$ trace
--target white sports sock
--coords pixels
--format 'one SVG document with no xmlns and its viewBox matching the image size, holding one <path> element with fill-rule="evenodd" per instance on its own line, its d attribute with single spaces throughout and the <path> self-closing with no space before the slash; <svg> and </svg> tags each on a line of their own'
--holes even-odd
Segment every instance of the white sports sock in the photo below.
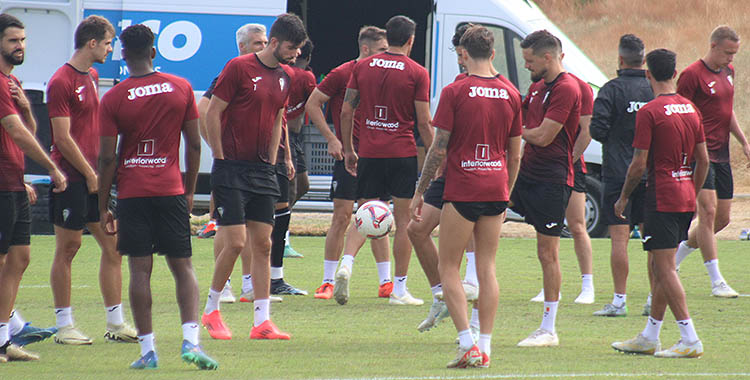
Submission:
<svg viewBox="0 0 750 380">
<path fill-rule="evenodd" d="M 9 328 L 9 323 L 7 322 L 0 322 L 0 347 L 4 346 L 10 339 Z"/>
<path fill-rule="evenodd" d="M 622 294 L 614 293 L 612 304 L 616 307 L 622 307 L 622 305 L 626 303 L 626 294 Z"/>
<path fill-rule="evenodd" d="M 477 277 L 476 268 L 475 252 L 469 252 L 465 252 L 467 261 L 466 264 L 464 281 L 470 283 L 474 285 L 478 285 L 478 281 Z"/>
<path fill-rule="evenodd" d="M 718 259 L 714 259 L 704 263 L 709 275 L 712 285 L 717 281 L 721 282 L 725 281 L 719 269 Z"/>
<path fill-rule="evenodd" d="M 436 298 L 436 294 L 440 292 L 442 292 L 442 284 L 438 284 L 436 285 L 431 287 L 431 291 L 433 296 L 433 303 L 438 302 L 438 299 Z"/>
<path fill-rule="evenodd" d="M 228 279 L 225 284 L 224 289 L 222 289 L 222 291 L 227 288 L 230 288 L 231 290 L 231 278 L 228 278 Z"/>
<path fill-rule="evenodd" d="M 459 331 L 458 333 L 459 343 L 459 347 L 463 350 L 467 350 L 471 348 L 475 343 L 471 334 L 469 329 L 465 329 L 467 330 Z"/>
<path fill-rule="evenodd" d="M 660 330 L 662 326 L 663 321 L 657 320 L 649 316 L 647 320 L 646 326 L 643 331 L 642 334 L 644 337 L 650 340 L 658 340 L 660 335 Z"/>
<path fill-rule="evenodd" d="M 386 261 L 384 262 L 380 262 L 376 263 L 377 268 L 379 277 L 380 285 L 385 284 L 383 283 L 391 282 L 391 261 Z"/>
<path fill-rule="evenodd" d="M 138 338 L 141 350 L 141 356 L 145 356 L 147 354 L 151 351 L 155 351 L 154 333 L 138 336 Z"/>
<path fill-rule="evenodd" d="M 582 290 L 592 290 L 594 289 L 593 280 L 593 274 L 583 274 L 582 276 L 581 274 L 582 284 Z"/>
<path fill-rule="evenodd" d="M 652 295 L 650 292 L 649 295 L 648 295 L 646 303 L 650 306 L 652 303 Z"/>
<path fill-rule="evenodd" d="M 106 320 L 108 325 L 117 326 L 124 324 L 124 319 L 122 309 L 122 304 L 118 304 L 111 306 L 106 306 L 105 308 L 106 316 Z"/>
<path fill-rule="evenodd" d="M 182 323 L 183 339 L 189 342 L 194 345 L 199 345 L 199 326 L 197 322 L 188 322 L 183 324 Z"/>
<path fill-rule="evenodd" d="M 679 267 L 682 261 L 691 253 L 697 249 L 698 248 L 694 248 L 687 245 L 687 241 L 682 241 L 678 246 L 677 251 L 675 257 L 675 263 L 677 267 Z"/>
<path fill-rule="evenodd" d="M 406 286 L 407 282 L 407 277 L 409 276 L 395 276 L 394 279 L 394 283 L 393 294 L 394 294 L 399 297 L 403 297 L 405 295 L 407 288 Z"/>
<path fill-rule="evenodd" d="M 341 265 L 346 267 L 350 269 L 350 273 L 354 271 L 353 270 L 354 256 L 348 254 L 344 254 L 341 260 Z"/>
<path fill-rule="evenodd" d="M 677 321 L 680 331 L 681 338 L 684 343 L 693 343 L 699 340 L 693 323 L 691 318 L 685 320 Z"/>
<path fill-rule="evenodd" d="M 18 312 L 15 309 L 11 311 L 9 323 L 9 332 L 10 336 L 18 335 L 24 327 L 26 323 Z"/>
<path fill-rule="evenodd" d="M 480 351 L 480 352 L 484 353 L 489 356 L 490 356 L 491 352 L 491 334 L 480 334 L 479 337 L 478 344 L 477 344 Z"/>
<path fill-rule="evenodd" d="M 263 300 L 256 299 L 254 302 L 254 326 L 258 326 L 260 325 L 270 318 L 270 299 L 261 299 Z"/>
<path fill-rule="evenodd" d="M 209 314 L 216 310 L 219 310 L 219 304 L 221 291 L 217 291 L 210 288 L 209 293 L 207 298 L 206 305 L 204 311 L 205 314 Z"/>
<path fill-rule="evenodd" d="M 474 308 L 472 308 L 470 322 L 470 327 L 473 327 L 478 329 L 480 328 L 480 324 L 479 315 L 478 309 Z"/>
<path fill-rule="evenodd" d="M 555 329 L 556 315 L 559 301 L 551 302 L 544 301 L 544 308 L 543 319 L 540 328 L 548 331 L 555 334 Z"/>
<path fill-rule="evenodd" d="M 275 279 L 283 279 L 283 267 L 271 267 L 270 270 L 270 275 L 272 280 Z"/>
<path fill-rule="evenodd" d="M 250 274 L 243 274 L 242 277 L 242 293 L 247 293 L 253 290 L 252 278 Z"/>
<path fill-rule="evenodd" d="M 54 310 L 56 318 L 56 326 L 58 329 L 65 326 L 73 325 L 72 307 L 66 307 L 64 308 L 55 308 Z"/>
<path fill-rule="evenodd" d="M 338 261 L 324 260 L 324 268 L 323 283 L 328 283 L 333 284 L 335 281 L 335 273 L 338 265 Z"/>
</svg>

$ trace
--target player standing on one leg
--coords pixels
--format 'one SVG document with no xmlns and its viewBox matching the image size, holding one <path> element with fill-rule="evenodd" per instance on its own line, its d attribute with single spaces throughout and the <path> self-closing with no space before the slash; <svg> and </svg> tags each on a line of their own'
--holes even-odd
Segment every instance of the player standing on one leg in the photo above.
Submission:
<svg viewBox="0 0 750 380">
<path fill-rule="evenodd" d="M 53 293 L 57 331 L 54 341 L 61 344 L 78 345 L 93 344 L 92 340 L 75 327 L 71 304 L 72 261 L 80 248 L 84 227 L 92 234 L 101 248 L 99 279 L 106 315 L 105 340 L 137 343 L 136 331 L 124 321 L 121 299 L 122 285 L 122 256 L 117 252 L 115 236 L 106 234 L 99 223 L 97 164 L 100 130 L 98 115 L 99 110 L 98 73 L 91 66 L 95 63 L 104 63 L 112 48 L 114 29 L 108 20 L 100 16 L 92 15 L 81 21 L 75 32 L 75 51 L 71 59 L 54 73 L 48 84 L 47 95 L 52 137 L 51 157 L 69 178 L 69 185 L 65 192 L 50 194 L 49 213 L 54 224 L 56 245 L 55 254 L 50 273 L 50 284 Z"/>
<path fill-rule="evenodd" d="M 455 359 L 448 364 L 448 368 L 474 366 L 488 367 L 490 363 L 491 335 L 498 302 L 498 288 L 495 273 L 495 258 L 505 209 L 519 170 L 521 145 L 521 99 L 517 92 L 494 75 L 491 68 L 494 40 L 493 33 L 483 26 L 474 26 L 464 33 L 461 43 L 465 51 L 464 61 L 470 77 L 455 82 L 443 89 L 433 124 L 438 128 L 436 137 L 428 153 L 418 187 L 410 205 L 410 215 L 417 221 L 420 217 L 424 193 L 446 155 L 444 201 L 440 221 L 442 226 L 439 244 L 439 260 L 438 265 L 445 300 L 459 335 L 459 349 Z M 473 234 L 475 239 L 479 293 L 480 342 L 473 341 L 465 311 L 466 298 L 459 274 L 463 251 Z"/>
<path fill-rule="evenodd" d="M 703 355 L 703 348 L 688 312 L 685 292 L 675 268 L 674 256 L 679 242 L 685 238 L 696 206 L 696 195 L 700 192 L 709 167 L 709 160 L 700 113 L 690 100 L 677 94 L 674 86 L 676 54 L 666 49 L 658 49 L 650 52 L 646 57 L 648 67 L 647 76 L 656 98 L 641 108 L 637 113 L 636 130 L 633 146 L 635 150 L 621 194 L 614 207 L 615 215 L 621 216 L 631 194 L 641 181 L 644 171 L 648 172 L 643 240 L 643 247 L 648 253 L 648 265 L 653 267 L 653 295 L 651 312 L 643 332 L 632 339 L 611 344 L 614 349 L 628 353 L 653 354 L 658 357 L 677 358 L 685 357 L 692 358 Z M 672 310 L 680 331 L 681 338 L 672 348 L 661 351 L 659 335 L 667 305 Z"/>
<path fill-rule="evenodd" d="M 101 213 L 101 227 L 110 234 L 118 233 L 118 249 L 123 255 L 127 255 L 130 269 L 130 299 L 141 348 L 141 357 L 130 365 L 132 369 L 157 368 L 158 357 L 155 350 L 151 308 L 152 302 L 150 282 L 153 264 L 153 253 L 164 255 L 174 278 L 183 332 L 181 360 L 197 365 L 200 369 L 217 369 L 218 363 L 203 353 L 199 345 L 199 327 L 198 323 L 199 293 L 198 285 L 192 265 L 189 219 L 200 161 L 200 139 L 197 110 L 192 88 L 186 80 L 176 76 L 155 71 L 153 65 L 155 54 L 154 35 L 148 27 L 138 23 L 121 31 L 122 53 L 131 76 L 106 93 L 102 99 L 100 116 L 101 130 L 99 206 Z M 117 172 L 117 201 L 118 229 L 108 208 L 110 191 L 116 170 Z M 185 161 L 186 172 L 183 184 L 179 166 L 179 147 L 181 133 L 185 141 Z M 119 134 L 120 138 L 119 156 L 115 154 Z"/>
<path fill-rule="evenodd" d="M 254 293 L 254 321 L 250 339 L 289 339 L 290 335 L 279 331 L 270 319 L 270 306 L 269 302 L 271 233 L 273 228 L 274 205 L 280 196 L 274 168 L 282 131 L 282 120 L 289 94 L 290 76 L 281 63 L 288 63 L 298 55 L 300 47 L 307 38 L 303 23 L 295 14 L 282 14 L 272 25 L 269 44 L 260 52 L 231 59 L 220 75 L 207 112 L 207 130 L 214 160 L 212 172 L 212 185 L 219 228 L 217 239 L 224 239 L 224 246 L 215 264 L 214 274 L 202 321 L 214 339 L 231 339 L 231 333 L 222 320 L 219 308 L 220 294 L 245 243 L 248 235 L 252 253 L 252 277 Z"/>
<path fill-rule="evenodd" d="M 29 102 L 24 93 L 19 80 L 11 74 L 14 67 L 23 63 L 25 54 L 25 43 L 26 37 L 23 23 L 18 18 L 3 12 L 0 16 L 0 101 L 0 181 L 0 212 L 3 216 L 0 220 L 0 254 L 4 263 L 0 268 L 0 363 L 16 360 L 26 361 L 40 359 L 37 355 L 28 352 L 11 341 L 10 330 L 12 324 L 11 317 L 20 282 L 30 260 L 30 229 L 31 217 L 29 203 L 28 187 L 23 183 L 24 163 L 24 153 L 47 169 L 54 184 L 56 192 L 64 191 L 67 185 L 66 178 L 53 161 L 48 157 L 35 138 L 36 126 Z"/>
<path fill-rule="evenodd" d="M 740 39 L 736 32 L 728 26 L 718 26 L 711 34 L 709 51 L 703 58 L 690 65 L 681 73 L 677 82 L 677 92 L 695 104 L 703 117 L 702 121 L 706 132 L 707 146 L 711 163 L 707 177 L 702 189 L 698 195 L 698 224 L 689 234 L 688 239 L 680 244 L 676 256 L 676 267 L 696 248 L 700 248 L 704 263 L 711 281 L 713 297 L 738 298 L 738 293 L 731 288 L 721 274 L 718 263 L 718 250 L 715 234 L 724 229 L 730 222 L 731 206 L 733 195 L 733 177 L 730 163 L 729 134 L 733 135 L 742 146 L 744 156 L 750 160 L 750 146 L 738 122 L 733 108 L 734 86 L 734 68 L 731 64 L 740 47 Z"/>
<path fill-rule="evenodd" d="M 406 286 L 408 267 L 411 256 L 411 246 L 406 231 L 409 220 L 409 201 L 413 197 L 417 175 L 417 150 L 412 130 L 415 120 L 415 109 L 418 128 L 426 147 L 431 145 L 434 133 L 430 125 L 429 96 L 429 77 L 426 69 L 408 57 L 414 42 L 416 23 L 407 17 L 398 15 L 391 18 L 386 24 L 386 33 L 389 47 L 386 52 L 359 61 L 354 67 L 348 84 L 341 115 L 346 170 L 357 177 L 357 196 L 359 205 L 369 200 L 392 196 L 396 229 L 393 245 L 395 266 L 394 287 L 389 300 L 391 305 L 420 305 L 424 302 L 411 296 Z M 352 133 L 352 122 L 354 111 L 360 106 L 359 150 L 355 152 Z"/>
<path fill-rule="evenodd" d="M 628 253 L 628 243 L 630 235 L 630 225 L 637 225 L 643 223 L 643 214 L 645 187 L 645 177 L 632 192 L 623 218 L 614 214 L 614 204 L 621 193 L 628 166 L 632 160 L 633 154 L 632 142 L 635 134 L 636 112 L 644 105 L 653 99 L 653 93 L 643 68 L 645 49 L 641 39 L 631 34 L 625 34 L 620 39 L 618 49 L 618 77 L 609 81 L 600 89 L 594 104 L 594 111 L 590 127 L 592 138 L 602 143 L 602 177 L 603 191 L 601 200 L 603 221 L 608 227 L 611 243 L 610 263 L 614 288 L 612 302 L 605 305 L 601 310 L 594 312 L 595 316 L 627 316 L 626 287 L 629 270 Z"/>
<path fill-rule="evenodd" d="M 580 86 L 573 76 L 564 71 L 560 58 L 562 52 L 560 40 L 545 29 L 529 34 L 521 43 L 525 65 L 531 74 L 532 84 L 524 101 L 524 125 L 523 138 L 526 142 L 518 180 L 511 196 L 512 209 L 524 216 L 526 223 L 533 225 L 537 233 L 537 255 L 542 267 L 545 298 L 541 327 L 517 344 L 523 347 L 556 346 L 559 342 L 555 327 L 561 281 L 561 275 L 558 257 L 559 243 L 569 196 L 574 182 L 572 153 L 576 136 L 578 132 L 581 101 Z"/>
<path fill-rule="evenodd" d="M 323 279 L 321 286 L 315 291 L 315 299 L 329 299 L 334 296 L 335 277 L 339 277 L 336 300 L 341 304 L 348 302 L 349 294 L 348 284 L 352 273 L 354 258 L 367 239 L 357 231 L 352 220 L 352 210 L 356 199 L 357 179 L 346 170 L 344 161 L 341 131 L 341 110 L 352 69 L 356 63 L 370 56 L 384 52 L 388 48 L 385 30 L 372 26 L 366 26 L 360 29 L 358 36 L 359 55 L 357 59 L 349 61 L 333 69 L 313 91 L 306 105 L 306 112 L 319 131 L 327 140 L 328 152 L 335 160 L 333 169 L 330 195 L 334 205 L 330 228 L 326 234 Z M 387 239 L 370 239 L 371 246 L 375 259 L 379 277 L 378 297 L 389 297 L 393 287 L 391 279 Z M 354 149 L 358 149 L 359 112 L 355 112 L 353 119 L 353 138 Z M 321 108 L 328 101 L 335 131 L 330 130 Z M 336 272 L 343 251 L 344 257 L 341 261 L 341 268 Z"/>
</svg>

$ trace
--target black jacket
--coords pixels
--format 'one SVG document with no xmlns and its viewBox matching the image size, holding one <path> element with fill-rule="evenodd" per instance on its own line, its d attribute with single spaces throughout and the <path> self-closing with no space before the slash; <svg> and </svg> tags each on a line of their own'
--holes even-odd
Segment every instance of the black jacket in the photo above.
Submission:
<svg viewBox="0 0 750 380">
<path fill-rule="evenodd" d="M 602 143 L 603 162 L 602 167 L 602 176 L 604 181 L 624 182 L 628 167 L 633 157 L 633 149 L 632 144 L 634 139 L 636 116 L 636 111 L 654 98 L 652 90 L 648 81 L 645 76 L 645 70 L 631 69 L 617 70 L 618 77 L 607 82 L 599 91 L 595 103 L 590 128 L 592 138 Z"/>
</svg>

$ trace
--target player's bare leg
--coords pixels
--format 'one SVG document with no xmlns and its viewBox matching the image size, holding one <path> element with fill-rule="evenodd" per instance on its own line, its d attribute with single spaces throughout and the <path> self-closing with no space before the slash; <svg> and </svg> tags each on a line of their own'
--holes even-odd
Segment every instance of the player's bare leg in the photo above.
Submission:
<svg viewBox="0 0 750 380">
<path fill-rule="evenodd" d="M 132 313 L 139 337 L 153 333 L 152 320 L 152 297 L 150 281 L 152 272 L 153 262 L 153 255 L 149 255 L 141 257 L 128 256 L 128 260 L 130 272 L 130 276 L 129 295 Z"/>
<path fill-rule="evenodd" d="M 460 266 L 463 256 L 463 252 L 474 230 L 474 224 L 462 217 L 451 203 L 444 203 L 440 219 L 440 223 L 443 234 L 439 240 L 438 255 L 438 268 L 443 290 L 443 297 L 447 306 L 456 328 L 459 333 L 459 340 L 464 333 L 469 331 L 469 323 L 466 313 L 466 299 L 460 277 Z M 466 341 L 464 345 L 472 346 Z"/>
<path fill-rule="evenodd" d="M 218 256 L 215 261 L 214 271 L 207 301 L 201 321 L 208 331 L 211 337 L 215 339 L 231 339 L 231 333 L 224 323 L 219 309 L 221 293 L 232 272 L 235 263 L 246 243 L 246 229 L 245 225 L 240 224 L 236 225 L 227 225 L 221 226 L 217 232 L 215 242 L 215 246 L 220 245 L 221 249 Z"/>
<path fill-rule="evenodd" d="M 417 329 L 421 332 L 427 331 L 439 324 L 440 321 L 449 315 L 447 307 L 442 299 L 444 295 L 442 289 L 438 267 L 438 250 L 431 236 L 432 231 L 436 228 L 440 221 L 441 210 L 429 204 L 425 203 L 422 208 L 422 219 L 418 221 L 412 219 L 409 223 L 407 228 L 407 232 L 417 257 L 429 283 L 433 297 L 433 302 L 426 318 L 418 325 Z M 439 294 L 441 299 L 437 299 Z"/>
<path fill-rule="evenodd" d="M 394 276 L 394 286 L 389 303 L 400 305 L 419 305 L 423 304 L 423 300 L 415 298 L 408 292 L 407 284 L 407 277 L 412 248 L 408 237 L 407 228 L 410 220 L 409 211 L 409 207 L 411 199 L 393 197 L 393 213 L 396 230 L 393 243 L 393 253 L 395 265 Z"/>
<path fill-rule="evenodd" d="M 524 347 L 557 346 L 559 342 L 555 329 L 555 324 L 556 316 L 559 300 L 559 294 L 561 283 L 561 275 L 558 256 L 559 248 L 559 236 L 551 236 L 537 233 L 537 253 L 543 272 L 543 284 L 545 296 L 543 318 L 540 328 L 535 331 L 528 337 L 520 342 L 518 346 Z"/>
<path fill-rule="evenodd" d="M 352 220 L 352 212 L 354 201 L 344 199 L 334 198 L 333 203 L 334 207 L 331 219 L 331 224 L 325 238 L 324 263 L 324 271 L 322 284 L 316 291 L 314 297 L 320 299 L 330 299 L 333 295 L 333 291 L 338 263 L 344 248 L 345 236 L 347 232 L 347 228 Z"/>
<path fill-rule="evenodd" d="M 590 304 L 594 302 L 593 272 L 592 253 L 591 241 L 587 229 L 585 215 L 586 194 L 581 192 L 572 191 L 566 211 L 566 219 L 568 228 L 572 235 L 574 240 L 574 247 L 578 262 L 582 280 L 582 286 L 580 295 L 576 298 L 575 302 L 582 304 Z"/>
</svg>

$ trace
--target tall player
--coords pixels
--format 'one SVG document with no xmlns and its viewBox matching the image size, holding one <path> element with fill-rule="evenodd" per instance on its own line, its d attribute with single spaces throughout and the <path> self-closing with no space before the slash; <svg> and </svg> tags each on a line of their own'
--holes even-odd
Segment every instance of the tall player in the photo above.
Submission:
<svg viewBox="0 0 750 380">
<path fill-rule="evenodd" d="M 346 283 L 339 283 L 336 300 L 342 304 L 347 302 L 349 295 L 348 284 L 353 268 L 354 258 L 367 239 L 357 232 L 351 220 L 357 187 L 357 178 L 346 171 L 344 162 L 341 130 L 341 110 L 347 85 L 352 69 L 357 62 L 373 55 L 383 53 L 388 47 L 385 30 L 372 26 L 365 26 L 360 29 L 358 36 L 359 55 L 357 59 L 349 61 L 333 69 L 315 89 L 308 100 L 306 107 L 306 111 L 314 125 L 327 140 L 328 152 L 335 160 L 332 176 L 331 195 L 334 206 L 330 227 L 325 242 L 324 271 L 322 285 L 315 291 L 315 299 L 329 299 L 334 295 L 335 277 L 343 250 L 342 268 L 340 279 Z M 390 263 L 388 253 L 388 241 L 384 239 L 370 240 L 375 258 L 380 281 L 378 293 L 379 297 L 389 297 L 393 286 L 390 274 Z M 335 132 L 331 132 L 321 108 L 328 101 Z M 356 150 L 358 146 L 359 119 L 357 111 L 353 118 L 353 143 Z"/>
<path fill-rule="evenodd" d="M 25 54 L 25 37 L 24 25 L 17 17 L 4 13 L 0 15 L 0 71 L 3 77 L 0 81 L 0 159 L 0 212 L 3 216 L 0 220 L 0 255 L 4 263 L 0 268 L 0 364 L 12 360 L 38 360 L 39 356 L 28 352 L 10 341 L 11 315 L 21 279 L 30 260 L 30 227 L 31 219 L 28 190 L 23 181 L 24 165 L 24 153 L 48 170 L 55 187 L 53 191 L 57 192 L 64 191 L 67 185 L 67 179 L 54 162 L 48 157 L 35 138 L 36 124 L 32 114 L 30 104 L 23 91 L 19 80 L 11 74 L 14 67 L 23 63 Z"/>
<path fill-rule="evenodd" d="M 555 346 L 560 343 L 554 329 L 559 299 L 561 276 L 558 257 L 559 241 L 571 188 L 574 184 L 572 155 L 575 138 L 578 132 L 581 101 L 580 87 L 573 76 L 564 71 L 560 57 L 562 52 L 560 40 L 546 30 L 539 30 L 528 35 L 521 43 L 525 65 L 531 74 L 532 84 L 524 101 L 524 125 L 523 138 L 526 142 L 518 180 L 511 197 L 512 209 L 525 217 L 525 222 L 534 226 L 537 233 L 537 254 L 542 267 L 545 299 L 541 327 L 517 345 L 524 347 Z"/>
<path fill-rule="evenodd" d="M 199 327 L 198 323 L 199 293 L 197 280 L 192 266 L 189 219 L 200 161 L 201 146 L 196 105 L 191 85 L 184 79 L 155 71 L 152 60 L 155 56 L 154 35 L 148 27 L 138 24 L 127 28 L 119 35 L 123 48 L 122 52 L 131 76 L 107 92 L 102 99 L 100 118 L 102 131 L 99 165 L 101 172 L 99 195 L 102 227 L 111 234 L 118 233 L 118 250 L 128 257 L 131 277 L 130 284 L 130 297 L 141 349 L 141 357 L 130 365 L 134 369 L 157 368 L 158 364 L 152 327 L 150 282 L 154 251 L 164 255 L 174 278 L 183 331 L 182 360 L 196 365 L 201 369 L 217 369 L 218 363 L 203 353 L 199 345 Z M 119 230 L 116 230 L 112 214 L 108 209 L 110 189 L 117 169 L 117 177 Z M 179 168 L 180 134 L 184 135 L 186 170 L 184 186 Z M 115 153 L 119 134 L 120 139 L 119 160 Z"/>
<path fill-rule="evenodd" d="M 250 339 L 290 339 L 290 335 L 279 331 L 270 319 L 270 306 L 269 302 L 271 234 L 273 227 L 274 205 L 279 196 L 274 167 L 281 138 L 283 114 L 288 101 L 290 76 L 280 63 L 289 63 L 298 53 L 307 36 L 303 23 L 295 14 L 282 14 L 272 25 L 269 43 L 261 52 L 234 58 L 225 67 L 219 77 L 207 114 L 208 134 L 214 160 L 212 172 L 212 184 L 216 205 L 215 215 L 220 226 L 217 238 L 225 238 L 223 249 L 216 262 L 213 279 L 202 322 L 214 339 L 231 339 L 231 333 L 222 320 L 219 308 L 220 294 L 245 243 L 248 234 L 252 252 L 252 279 L 254 291 L 254 321 Z"/>
<path fill-rule="evenodd" d="M 137 343 L 136 331 L 124 321 L 121 299 L 122 284 L 121 257 L 116 248 L 116 237 L 105 233 L 100 225 L 97 195 L 98 183 L 96 164 L 99 149 L 98 90 L 98 72 L 91 66 L 95 63 L 104 63 L 112 48 L 114 29 L 108 20 L 100 16 L 92 15 L 82 21 L 75 31 L 75 51 L 71 59 L 54 73 L 48 84 L 47 95 L 52 137 L 51 157 L 69 178 L 69 185 L 65 192 L 51 194 L 49 203 L 50 217 L 54 224 L 56 243 L 55 255 L 50 272 L 50 283 L 54 299 L 54 310 L 58 331 L 54 339 L 59 344 L 80 345 L 92 344 L 92 340 L 75 327 L 71 304 L 71 265 L 82 243 L 82 236 L 84 227 L 93 235 L 101 249 L 99 281 L 105 307 L 106 319 L 105 340 Z"/>
<path fill-rule="evenodd" d="M 643 242 L 643 247 L 648 253 L 648 264 L 653 267 L 653 295 L 651 312 L 643 332 L 628 341 L 612 343 L 612 347 L 619 351 L 630 353 L 647 354 L 668 358 L 699 357 L 703 354 L 703 348 L 688 312 L 685 293 L 675 268 L 674 256 L 679 242 L 685 238 L 696 206 L 696 196 L 701 189 L 709 168 L 709 160 L 700 113 L 688 99 L 677 94 L 674 82 L 676 59 L 675 53 L 665 49 L 657 49 L 648 53 L 646 60 L 648 68 L 647 76 L 656 98 L 641 108 L 637 114 L 635 137 L 633 143 L 634 153 L 621 194 L 614 206 L 614 213 L 621 217 L 632 191 L 640 184 L 644 172 L 648 172 Z M 661 351 L 659 335 L 667 305 L 671 310 L 679 327 L 681 339 L 669 349 Z"/>
<path fill-rule="evenodd" d="M 359 203 L 392 195 L 396 230 L 393 246 L 395 266 L 394 286 L 388 303 L 395 305 L 420 305 L 424 302 L 411 296 L 406 286 L 408 267 L 411 255 L 411 246 L 406 231 L 409 220 L 409 203 L 414 194 L 417 172 L 417 150 L 412 130 L 415 120 L 415 109 L 418 129 L 426 146 L 431 146 L 434 133 L 430 125 L 429 96 L 429 77 L 426 69 L 408 57 L 414 42 L 415 24 L 409 17 L 399 15 L 391 18 L 386 24 L 386 33 L 389 47 L 386 52 L 359 61 L 354 67 L 348 84 L 341 115 L 343 144 L 346 168 L 351 174 L 357 176 L 357 197 Z M 359 150 L 355 153 L 352 130 L 354 111 L 361 105 L 359 112 L 360 127 L 359 134 Z"/>
<path fill-rule="evenodd" d="M 726 25 L 715 28 L 710 37 L 710 49 L 703 58 L 690 65 L 681 73 L 677 83 L 677 91 L 696 105 L 701 113 L 706 134 L 707 144 L 711 165 L 703 188 L 698 195 L 698 225 L 692 229 L 686 241 L 680 243 L 676 257 L 676 267 L 695 249 L 700 248 L 705 266 L 710 277 L 713 297 L 737 298 L 739 294 L 729 286 L 719 270 L 717 246 L 715 234 L 724 229 L 730 223 L 731 205 L 733 194 L 733 177 L 730 163 L 729 134 L 733 135 L 741 145 L 745 156 L 750 160 L 750 147 L 733 109 L 734 83 L 734 68 L 731 64 L 740 47 L 740 39 L 735 30 Z"/>
</svg>

